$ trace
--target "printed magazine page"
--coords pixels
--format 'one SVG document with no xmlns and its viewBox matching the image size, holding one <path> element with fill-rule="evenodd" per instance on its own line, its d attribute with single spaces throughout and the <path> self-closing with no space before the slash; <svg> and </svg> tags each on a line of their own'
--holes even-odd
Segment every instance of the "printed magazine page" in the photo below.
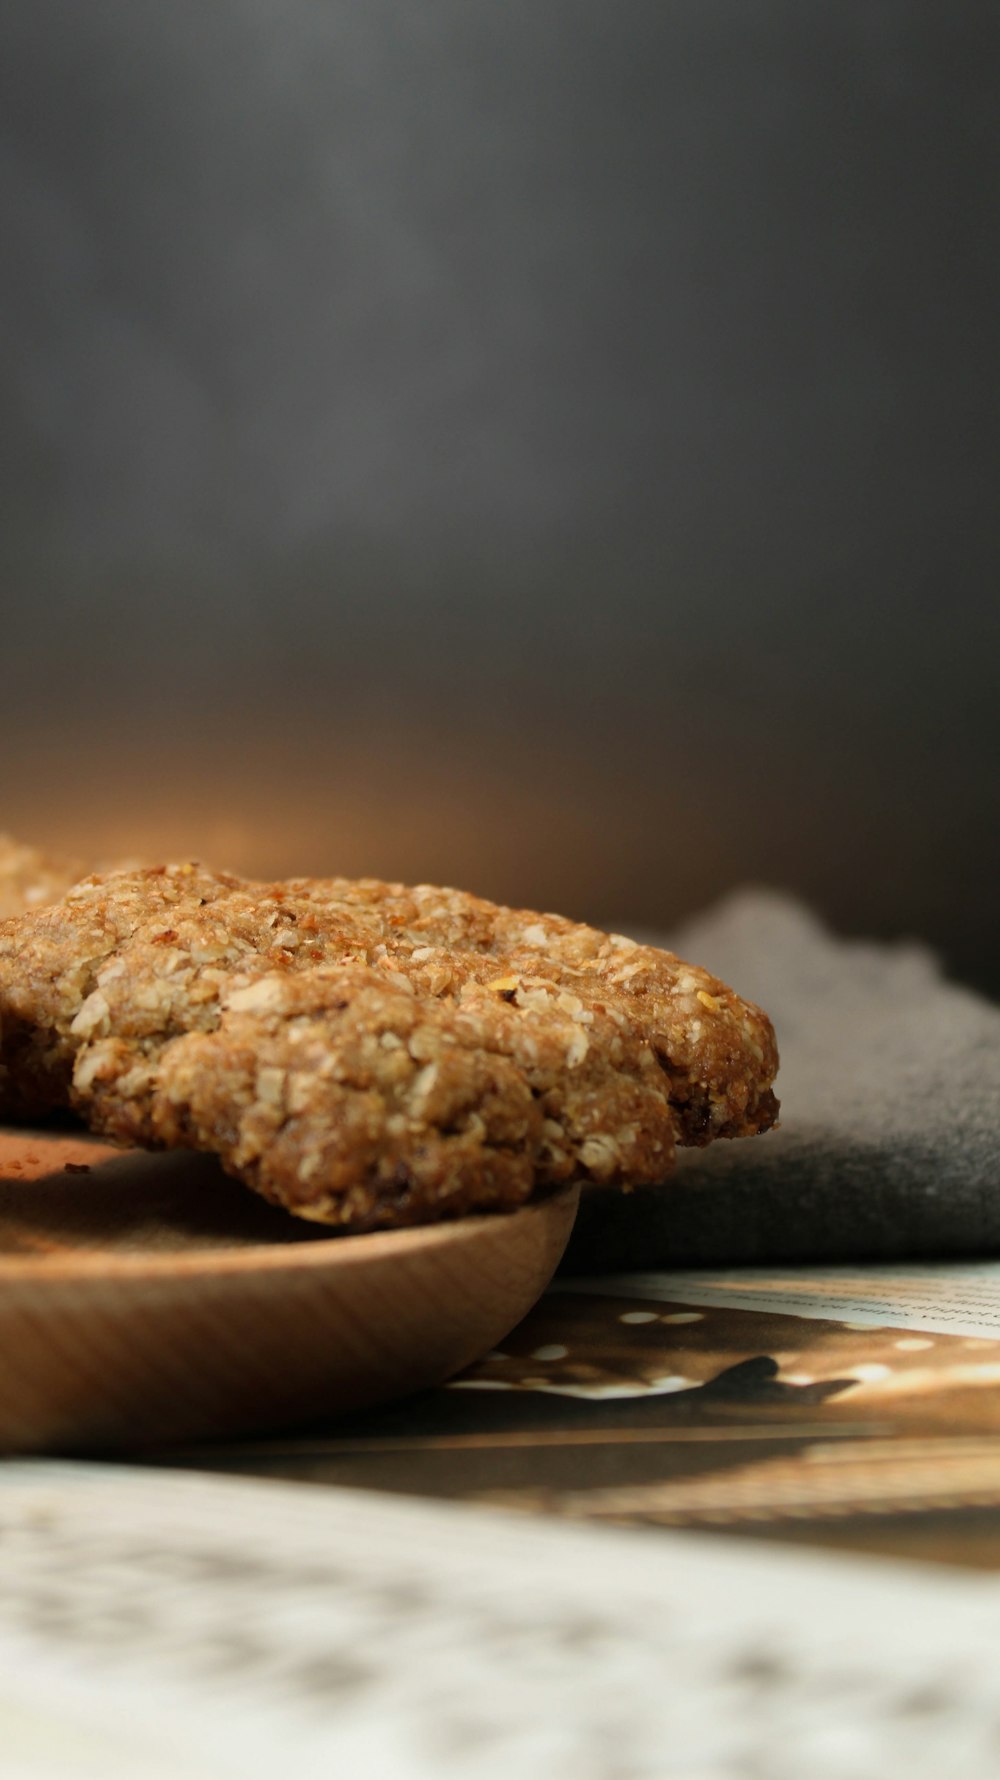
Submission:
<svg viewBox="0 0 1000 1780">
<path fill-rule="evenodd" d="M 4 1780 L 167 1780 L 272 1780 L 277 1772 L 305 1780 L 511 1780 L 887 1780 L 995 1780 L 999 1727 L 994 1658 L 1000 1635 L 1000 1585 L 995 1578 L 756 1547 L 689 1534 L 581 1529 L 487 1511 L 361 1494 L 113 1467 L 13 1462 L 0 1469 L 0 1737 Z"/>
<path fill-rule="evenodd" d="M 633 1275 L 558 1282 L 499 1350 L 443 1389 L 335 1425 L 281 1438 L 158 1455 L 163 1462 L 444 1498 L 617 1525 L 683 1526 L 994 1568 L 1000 1557 L 1000 1265 Z"/>
</svg>

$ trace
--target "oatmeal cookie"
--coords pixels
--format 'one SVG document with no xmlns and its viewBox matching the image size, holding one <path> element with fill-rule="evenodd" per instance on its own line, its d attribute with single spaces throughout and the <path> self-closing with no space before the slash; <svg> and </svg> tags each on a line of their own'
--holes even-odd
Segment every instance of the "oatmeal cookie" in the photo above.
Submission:
<svg viewBox="0 0 1000 1780">
<path fill-rule="evenodd" d="M 216 1153 L 230 1172 L 298 1215 L 356 1230 L 413 1223 L 484 1209 L 513 1207 L 571 1177 L 627 1187 L 664 1178 L 677 1146 L 765 1131 L 775 1120 L 776 1043 L 767 1017 L 710 975 L 662 951 L 553 916 L 503 908 L 457 890 L 339 879 L 260 884 L 182 864 L 87 878 L 51 908 L 0 925 L 0 1093 L 22 1114 L 70 1104 L 98 1132 L 147 1146 L 185 1146 Z"/>
<path fill-rule="evenodd" d="M 57 901 L 89 869 L 83 862 L 48 856 L 38 850 L 17 841 L 7 834 L 0 833 L 0 920 Z"/>
</svg>

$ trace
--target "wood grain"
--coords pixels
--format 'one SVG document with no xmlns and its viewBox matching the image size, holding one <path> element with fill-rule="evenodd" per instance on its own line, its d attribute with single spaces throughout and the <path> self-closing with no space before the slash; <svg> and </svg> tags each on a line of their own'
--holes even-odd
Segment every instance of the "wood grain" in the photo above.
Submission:
<svg viewBox="0 0 1000 1780">
<path fill-rule="evenodd" d="M 342 1237 L 290 1218 L 228 1179 L 211 1159 L 120 1150 L 84 1134 L 0 1130 L 0 1452 L 125 1450 L 182 1439 L 224 1437 L 334 1415 L 442 1382 L 490 1349 L 525 1315 L 548 1283 L 568 1240 L 579 1193 L 575 1187 L 516 1213 L 367 1236 Z"/>
</svg>

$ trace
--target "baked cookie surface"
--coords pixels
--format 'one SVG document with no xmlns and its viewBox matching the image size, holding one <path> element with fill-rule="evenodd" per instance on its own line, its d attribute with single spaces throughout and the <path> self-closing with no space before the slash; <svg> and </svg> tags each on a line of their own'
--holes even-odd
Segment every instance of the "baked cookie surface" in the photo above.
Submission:
<svg viewBox="0 0 1000 1780">
<path fill-rule="evenodd" d="M 0 919 L 20 914 L 56 901 L 89 869 L 80 861 L 51 856 L 16 840 L 8 834 L 0 833 Z"/>
<path fill-rule="evenodd" d="M 765 1131 L 775 1120 L 776 1041 L 766 1016 L 707 973 L 667 953 L 554 916 L 507 909 L 457 890 L 340 879 L 261 884 L 184 865 L 89 877 L 55 905 L 0 924 L 0 1100 L 22 1116 L 71 1105 L 95 1131 L 147 1146 L 188 1146 L 217 1154 L 228 1171 L 298 1215 L 360 1230 L 516 1205 L 571 1178 L 627 1186 L 662 1180 L 673 1164 L 675 1146 Z"/>
</svg>

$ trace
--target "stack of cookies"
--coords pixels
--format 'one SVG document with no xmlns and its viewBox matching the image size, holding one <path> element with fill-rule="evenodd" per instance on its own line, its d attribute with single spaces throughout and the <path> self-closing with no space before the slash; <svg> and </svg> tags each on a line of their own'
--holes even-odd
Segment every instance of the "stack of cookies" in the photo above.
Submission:
<svg viewBox="0 0 1000 1780">
<path fill-rule="evenodd" d="M 357 1232 L 519 1206 L 572 1179 L 625 1189 L 665 1179 L 678 1147 L 766 1131 L 777 1119 L 775 1038 L 768 1017 L 712 976 L 665 951 L 554 916 L 503 908 L 458 890 L 334 878 L 258 883 L 186 863 L 84 876 L 9 845 L 0 849 L 0 909 L 21 909 L 0 921 L 0 1117 L 33 1121 L 70 1109 L 95 1132 L 146 1147 L 186 1147 L 216 1154 L 229 1173 L 298 1216 Z"/>
</svg>

